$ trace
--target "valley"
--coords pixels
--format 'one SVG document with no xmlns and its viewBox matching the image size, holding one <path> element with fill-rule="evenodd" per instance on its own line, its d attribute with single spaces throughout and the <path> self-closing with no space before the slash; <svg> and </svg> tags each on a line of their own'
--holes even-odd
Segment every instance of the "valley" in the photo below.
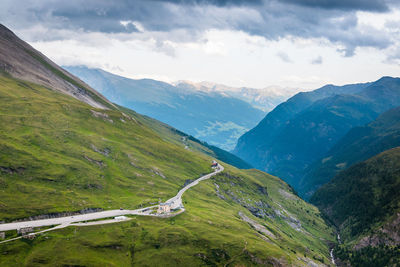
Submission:
<svg viewBox="0 0 400 267">
<path fill-rule="evenodd" d="M 23 80 L 4 70 L 0 76 L 0 152 L 0 220 L 3 227 L 15 223 L 35 223 L 44 218 L 49 223 L 62 223 L 53 229 L 41 225 L 34 230 L 42 234 L 22 236 L 15 230 L 5 231 L 5 239 L 19 238 L 13 241 L 0 244 L 0 266 L 52 266 L 57 265 L 106 266 L 129 266 L 224 265 L 229 264 L 260 265 L 330 265 L 329 247 L 334 241 L 334 229 L 325 222 L 317 208 L 299 198 L 287 184 L 278 178 L 254 169 L 239 169 L 218 158 L 242 164 L 239 159 L 225 151 L 216 149 L 165 124 L 114 104 L 100 108 L 62 91 L 36 83 L 35 79 Z M 143 211 L 167 198 L 174 205 L 184 205 L 186 211 L 175 216 L 130 216 L 128 211 Z M 32 64 L 38 64 L 33 68 L 49 71 L 63 79 L 71 74 L 61 74 L 43 63 L 50 59 L 33 57 Z M 223 166 L 223 172 L 208 174 L 214 158 Z M 17 38 L 8 30 L 1 32 L 2 41 L 8 42 Z M 76 80 L 76 84 L 90 90 L 89 86 Z M 65 227 L 70 220 L 80 220 Z M 183 190 L 189 188 L 182 199 Z M 81 222 L 81 218 L 94 220 Z"/>
<path fill-rule="evenodd" d="M 143 1 L 21 1 L 3 0 L 0 11 L 2 19 L 0 26 L 0 266 L 10 267 L 185 266 L 252 266 L 373 267 L 400 266 L 400 72 L 398 6 L 394 1 L 249 1 L 237 0 Z"/>
<path fill-rule="evenodd" d="M 242 97 L 235 97 L 219 92 L 209 92 L 197 90 L 193 88 L 181 86 L 176 86 L 160 81 L 148 79 L 130 79 L 109 73 L 99 69 L 90 69 L 85 67 L 71 66 L 66 69 L 95 88 L 114 103 L 132 109 L 139 113 L 156 119 L 174 127 L 179 130 L 220 148 L 229 151 L 233 149 L 238 137 L 251 128 L 265 115 L 263 111 L 242 100 Z"/>
</svg>

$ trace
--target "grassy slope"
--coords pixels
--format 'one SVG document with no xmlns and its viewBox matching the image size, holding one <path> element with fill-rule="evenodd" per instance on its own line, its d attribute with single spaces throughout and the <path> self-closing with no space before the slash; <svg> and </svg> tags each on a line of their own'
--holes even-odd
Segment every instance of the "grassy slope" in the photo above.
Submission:
<svg viewBox="0 0 400 267">
<path fill-rule="evenodd" d="M 89 106 L 69 97 L 36 85 L 0 76 L 0 167 L 0 220 L 9 220 L 54 212 L 74 211 L 89 207 L 108 209 L 123 207 L 133 208 L 173 196 L 186 180 L 194 178 L 209 171 L 210 156 L 190 151 L 171 141 L 177 136 L 167 135 L 164 140 L 142 123 L 139 115 L 131 115 L 134 119 L 129 119 L 118 111 L 96 110 L 109 117 L 95 117 Z M 136 217 L 131 221 L 110 225 L 77 228 L 71 227 L 42 235 L 32 241 L 23 240 L 0 245 L 0 266 L 60 265 L 111 266 L 146 265 L 151 266 L 181 265 L 268 264 L 277 263 L 298 265 L 309 260 L 329 262 L 326 241 L 332 239 L 332 231 L 322 220 L 317 209 L 292 194 L 290 188 L 279 179 L 255 170 L 242 170 L 226 165 L 226 172 L 191 189 L 184 196 L 186 212 L 174 218 L 167 219 Z M 268 228 L 278 237 L 269 241 L 237 216 L 239 211 Z M 255 207 L 262 202 L 266 216 L 259 218 L 252 215 L 248 207 Z M 288 224 L 289 213 L 300 221 L 302 232 L 297 231 Z M 215 182 L 225 199 L 217 197 Z M 155 173 L 162 172 L 166 179 Z"/>
<path fill-rule="evenodd" d="M 224 201 L 216 196 L 214 182 L 223 187 L 227 180 L 223 175 L 202 183 L 188 191 L 184 197 L 186 212 L 176 217 L 168 219 L 137 217 L 131 221 L 110 225 L 77 228 L 72 227 L 43 235 L 32 241 L 20 241 L 0 247 L 3 264 L 56 266 L 67 265 L 92 266 L 173 266 L 224 265 L 229 263 L 233 266 L 242 264 L 247 266 L 264 264 L 305 265 L 310 260 L 320 264 L 319 260 L 328 263 L 326 242 L 318 238 L 332 240 L 330 232 L 319 215 L 317 209 L 294 197 L 290 201 L 279 193 L 279 189 L 290 191 L 289 187 L 278 179 L 258 171 L 242 171 L 228 167 L 228 173 L 236 177 L 228 180 L 239 185 L 237 188 L 248 198 L 254 201 L 262 200 L 276 208 L 278 203 L 289 212 L 299 217 L 308 233 L 300 233 L 293 229 L 282 219 L 261 219 L 253 217 L 247 210 L 233 201 Z M 275 240 L 264 237 L 239 218 L 239 210 L 265 226 L 279 238 Z M 256 184 L 266 186 L 269 197 L 255 193 Z"/>
<path fill-rule="evenodd" d="M 173 195 L 186 179 L 198 176 L 209 171 L 209 159 L 165 141 L 147 127 L 125 117 L 118 111 L 97 111 L 106 114 L 109 118 L 95 117 L 88 106 L 67 96 L 28 83 L 0 77 L 1 117 L 0 138 L 0 166 L 13 169 L 24 168 L 25 170 L 11 174 L 3 171 L 1 175 L 0 220 L 10 220 L 34 215 L 54 212 L 79 210 L 85 207 L 117 208 L 121 207 L 130 208 Z M 94 151 L 93 144 L 99 151 L 110 150 L 109 156 Z M 84 157 L 103 162 L 102 167 Z M 168 178 L 165 179 L 155 173 L 158 169 Z"/>
</svg>

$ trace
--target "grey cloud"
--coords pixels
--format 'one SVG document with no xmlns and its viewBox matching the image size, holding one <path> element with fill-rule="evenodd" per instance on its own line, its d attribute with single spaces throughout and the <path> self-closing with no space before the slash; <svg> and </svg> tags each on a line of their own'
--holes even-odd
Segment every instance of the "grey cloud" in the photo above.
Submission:
<svg viewBox="0 0 400 267">
<path fill-rule="evenodd" d="M 397 47 L 391 50 L 387 56 L 386 60 L 385 61 L 386 63 L 399 65 L 400 67 L 400 47 Z"/>
<path fill-rule="evenodd" d="M 375 47 L 381 49 L 385 48 L 392 44 L 391 36 L 386 33 L 372 28 L 360 30 L 355 14 L 355 10 L 385 11 L 393 2 L 373 0 L 256 0 L 249 1 L 237 0 L 123 0 L 116 1 L 98 0 L 41 1 L 29 0 L 23 5 L 15 5 L 14 0 L 3 0 L 3 7 L 0 11 L 3 22 L 19 29 L 28 28 L 34 25 L 40 25 L 51 30 L 65 30 L 108 33 L 114 36 L 124 36 L 119 34 L 132 34 L 137 38 L 148 38 L 149 33 L 157 35 L 157 44 L 163 44 L 165 40 L 179 41 L 198 40 L 203 32 L 208 29 L 239 30 L 255 35 L 262 36 L 271 40 L 276 40 L 290 36 L 305 38 L 325 38 L 331 42 L 342 46 L 340 51 L 345 56 L 352 56 L 358 47 Z M 136 21 L 142 24 L 146 31 L 139 37 L 137 28 L 131 22 L 125 26 L 120 21 Z M 164 49 L 168 54 L 173 55 L 173 49 L 167 45 L 158 45 L 159 49 Z M 61 39 L 69 37 L 55 34 Z"/>
<path fill-rule="evenodd" d="M 390 10 L 387 4 L 387 1 L 383 0 L 282 0 L 283 2 L 310 7 L 326 9 L 352 10 L 358 10 L 369 11 L 382 12 Z"/>
<path fill-rule="evenodd" d="M 169 2 L 177 4 L 190 5 L 206 5 L 225 6 L 238 6 L 257 5 L 261 5 L 263 2 L 263 0 L 156 0 L 154 1 L 165 2 Z"/>
<path fill-rule="evenodd" d="M 323 59 L 322 56 L 317 56 L 316 58 L 312 59 L 311 64 L 315 65 L 319 65 L 323 63 Z"/>
<path fill-rule="evenodd" d="M 292 63 L 292 61 L 287 53 L 286 53 L 282 51 L 281 51 L 277 53 L 277 56 L 284 62 L 288 63 Z"/>
</svg>

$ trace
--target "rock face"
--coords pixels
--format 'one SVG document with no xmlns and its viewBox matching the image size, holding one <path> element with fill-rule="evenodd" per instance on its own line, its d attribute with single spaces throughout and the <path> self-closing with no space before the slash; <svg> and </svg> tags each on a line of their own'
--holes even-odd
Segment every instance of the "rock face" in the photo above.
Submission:
<svg viewBox="0 0 400 267">
<path fill-rule="evenodd" d="M 15 34 L 0 23 L 0 72 L 4 72 L 14 77 L 19 79 L 36 83 L 74 97 L 94 107 L 103 109 L 112 107 L 113 105 L 99 93 L 83 82 L 60 67 L 27 43 L 18 38 Z"/>
<path fill-rule="evenodd" d="M 400 245 L 400 213 L 398 213 L 391 222 L 387 223 L 382 227 L 380 228 L 374 233 L 361 239 L 354 247 L 354 249 L 358 250 L 363 248 L 369 246 L 375 247 L 381 245 L 388 245 L 393 246 Z"/>
<path fill-rule="evenodd" d="M 266 228 L 262 225 L 253 220 L 246 216 L 243 212 L 239 211 L 238 215 L 240 216 L 242 220 L 248 223 L 257 231 L 273 239 L 276 239 L 276 236 L 272 233 Z"/>
</svg>

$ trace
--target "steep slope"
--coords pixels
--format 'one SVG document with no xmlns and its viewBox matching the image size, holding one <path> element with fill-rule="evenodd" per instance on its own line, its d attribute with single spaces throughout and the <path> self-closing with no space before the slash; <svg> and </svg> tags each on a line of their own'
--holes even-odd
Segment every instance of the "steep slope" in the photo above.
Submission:
<svg viewBox="0 0 400 267">
<path fill-rule="evenodd" d="M 197 151 L 215 158 L 241 169 L 249 169 L 253 167 L 248 163 L 231 153 L 214 146 L 210 145 L 203 141 L 197 139 L 192 136 L 182 132 L 166 124 L 144 115 L 138 116 L 137 113 L 129 109 L 119 106 L 120 110 L 121 110 L 127 114 L 131 114 L 135 116 L 139 121 L 153 130 L 161 136 L 165 140 L 173 143 L 183 147 L 188 150 Z"/>
<path fill-rule="evenodd" d="M 400 189 L 400 148 L 396 148 L 384 152 L 366 161 L 356 164 L 341 172 L 331 181 L 319 189 L 310 200 L 321 208 L 328 218 L 339 228 L 344 245 L 337 248 L 337 253 L 344 261 L 348 261 L 354 266 L 395 266 L 400 263 L 400 197 L 398 193 Z"/>
<path fill-rule="evenodd" d="M 340 87 L 338 86 L 328 85 L 316 90 L 309 92 L 302 92 L 297 94 L 278 106 L 273 110 L 267 114 L 265 118 L 255 127 L 240 137 L 234 151 L 235 154 L 249 162 L 260 169 L 264 169 L 264 162 L 268 154 L 266 149 L 274 142 L 274 138 L 279 135 L 281 131 L 292 118 L 312 105 L 316 101 L 336 94 L 340 94 L 346 92 L 350 94 L 359 92 L 369 84 L 356 84 Z"/>
<path fill-rule="evenodd" d="M 215 92 L 208 93 L 186 88 L 179 88 L 166 83 L 148 79 L 143 79 L 139 80 L 129 79 L 106 72 L 99 69 L 91 69 L 84 67 L 65 67 L 70 71 L 98 90 L 114 103 L 133 109 L 137 112 L 159 120 L 208 143 L 229 151 L 233 149 L 238 137 L 251 128 L 255 126 L 264 115 L 262 111 L 253 107 L 245 101 Z"/>
<path fill-rule="evenodd" d="M 181 145 L 167 140 L 174 137 L 170 134 L 164 139 L 142 122 L 145 118 L 133 113 L 129 114 L 116 110 L 98 110 L 70 97 L 31 83 L 0 75 L 0 99 L 3 104 L 0 108 L 0 147 L 0 221 L 8 221 L 33 217 L 60 216 L 66 212 L 89 211 L 95 209 L 135 208 L 165 200 L 174 195 L 187 181 L 210 171 L 211 158 L 200 153 L 186 149 Z M 294 195 L 290 187 L 279 179 L 255 170 L 242 171 L 223 163 L 227 167 L 224 173 L 189 190 L 184 197 L 187 212 L 174 218 L 136 218 L 131 222 L 82 228 L 72 227 L 42 235 L 31 241 L 17 241 L 0 245 L 0 264 L 4 266 L 105 265 L 125 266 L 131 264 L 156 266 L 213 264 L 217 265 L 234 264 L 255 265 L 259 264 L 294 265 L 313 263 L 329 263 L 327 242 L 332 240 L 332 229 L 326 226 L 317 209 Z M 7 232 L 8 237 L 16 234 Z"/>
<path fill-rule="evenodd" d="M 299 183 L 308 166 L 325 155 L 351 128 L 363 125 L 373 120 L 381 113 L 400 104 L 400 79 L 385 77 L 365 87 L 361 86 L 365 89 L 355 94 L 338 94 L 317 100 L 288 120 L 272 123 L 273 130 L 265 136 L 267 137 L 254 153 L 255 157 L 252 161 L 240 154 L 244 159 L 254 164 L 254 159 L 259 161 L 257 167 L 283 178 L 298 190 L 303 196 L 307 189 L 299 187 Z M 242 144 L 239 139 L 238 147 Z"/>
<path fill-rule="evenodd" d="M 1 76 L 1 157 L 1 167 L 2 187 L 6 189 L 1 192 L 1 220 L 11 220 L 41 214 L 80 210 L 84 208 L 113 208 L 126 207 L 132 208 L 151 202 L 157 202 L 159 197 L 170 195 L 178 189 L 188 176 L 196 176 L 209 171 L 209 159 L 162 140 L 156 133 L 141 123 L 134 117 L 115 110 L 106 111 L 92 108 L 70 97 L 21 80 L 16 80 Z"/>
<path fill-rule="evenodd" d="M 5 72 L 17 78 L 33 82 L 69 95 L 87 103 L 94 107 L 101 108 L 113 108 L 112 104 L 99 93 L 77 78 L 58 66 L 41 53 L 19 38 L 2 24 L 0 24 L 0 72 Z"/>
<path fill-rule="evenodd" d="M 211 171 L 210 164 L 213 158 L 197 151 L 208 150 L 193 138 L 182 145 L 179 133 L 175 135 L 174 130 L 131 111 L 124 112 L 115 107 L 108 109 L 96 108 L 59 91 L 1 73 L 0 78 L 0 173 L 0 221 L 29 220 L 79 213 L 121 208 L 132 209 L 155 204 L 168 199 L 191 180 Z M 332 241 L 332 229 L 325 224 L 317 208 L 303 201 L 295 195 L 290 187 L 278 178 L 256 170 L 240 170 L 220 161 L 226 169 L 223 173 L 190 189 L 183 197 L 186 212 L 173 218 L 135 217 L 126 222 L 86 227 L 71 226 L 64 229 L 42 234 L 33 239 L 22 239 L 0 244 L 0 266 L 125 266 L 134 265 L 147 266 L 256 265 L 325 265 L 329 263 L 328 243 Z M 4 233 L 6 239 L 17 235 L 17 231 L 8 231 Z"/>
<path fill-rule="evenodd" d="M 303 177 L 300 186 L 308 197 L 320 186 L 324 184 L 334 177 L 336 173 L 356 163 L 367 159 L 389 149 L 400 146 L 400 106 L 386 112 L 381 115 L 374 121 L 364 126 L 352 128 L 342 139 L 340 139 L 324 157 L 307 168 L 308 173 Z"/>
</svg>

